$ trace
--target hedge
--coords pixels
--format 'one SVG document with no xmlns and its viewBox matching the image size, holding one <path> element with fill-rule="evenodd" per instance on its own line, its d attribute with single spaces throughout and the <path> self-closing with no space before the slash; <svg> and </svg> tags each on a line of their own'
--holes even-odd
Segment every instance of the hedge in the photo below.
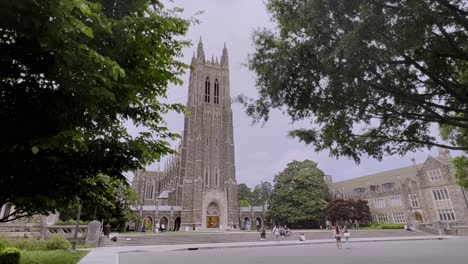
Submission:
<svg viewBox="0 0 468 264">
<path fill-rule="evenodd" d="M 21 253 L 19 249 L 13 248 L 7 248 L 1 251 L 0 252 L 0 263 L 3 264 L 18 264 L 20 263 Z"/>
<path fill-rule="evenodd" d="M 382 229 L 404 229 L 404 225 L 402 224 L 382 224 L 380 225 Z"/>
</svg>

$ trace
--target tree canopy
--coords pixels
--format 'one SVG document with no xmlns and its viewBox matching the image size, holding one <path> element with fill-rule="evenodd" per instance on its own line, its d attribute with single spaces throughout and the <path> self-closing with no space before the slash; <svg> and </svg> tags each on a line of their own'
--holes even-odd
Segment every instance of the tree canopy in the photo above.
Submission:
<svg viewBox="0 0 468 264">
<path fill-rule="evenodd" d="M 169 111 L 184 112 L 183 105 L 164 103 L 169 83 L 181 84 L 179 77 L 189 66 L 177 60 L 182 56 L 181 49 L 190 43 L 180 39 L 187 31 L 190 21 L 182 19 L 155 0 L 17 0 L 0 2 L 0 122 L 3 128 L 0 137 L 1 169 L 0 186 L 0 204 L 13 203 L 20 214 L 43 213 L 66 207 L 78 197 L 84 200 L 92 200 L 97 193 L 94 178 L 101 173 L 117 179 L 124 179 L 123 173 L 141 168 L 168 153 L 173 153 L 167 141 L 177 137 L 165 125 L 163 115 Z M 126 128 L 125 124 L 132 124 L 144 131 L 133 135 Z"/>
<path fill-rule="evenodd" d="M 252 192 L 252 204 L 256 206 L 264 206 L 268 201 L 273 189 L 273 187 L 271 183 L 266 181 L 262 181 L 257 185 L 255 186 Z"/>
<path fill-rule="evenodd" d="M 270 182 L 265 181 L 261 181 L 258 185 L 255 186 L 253 190 L 244 183 L 238 184 L 238 204 L 240 207 L 255 206 L 264 206 L 267 202 L 269 198 L 273 188 Z"/>
<path fill-rule="evenodd" d="M 105 180 L 109 182 L 108 197 L 95 201 L 79 201 L 82 206 L 80 219 L 83 221 L 103 220 L 105 224 L 109 223 L 113 227 L 117 228 L 118 230 L 125 231 L 125 225 L 127 221 L 136 221 L 137 217 L 130 209 L 130 205 L 136 205 L 137 201 L 137 194 L 127 182 L 123 181 L 103 175 L 99 175 Z M 59 218 L 63 221 L 71 221 L 76 220 L 77 212 L 77 203 L 72 204 L 67 208 L 60 210 Z M 105 196 L 104 195 L 99 197 L 101 198 Z"/>
<path fill-rule="evenodd" d="M 249 59 L 250 68 L 258 75 L 256 84 L 260 97 L 255 100 L 244 97 L 239 98 L 246 106 L 247 113 L 257 121 L 267 121 L 271 109 L 282 109 L 293 121 L 310 120 L 311 126 L 291 131 L 290 135 L 314 146 L 317 151 L 328 149 L 332 155 L 352 157 L 357 163 L 364 154 L 380 160 L 386 154 L 403 154 L 424 146 L 439 146 L 454 150 L 467 151 L 468 107 L 468 3 L 461 0 L 410 1 L 402 0 L 313 0 L 307 1 L 267 0 L 267 8 L 277 25 L 277 30 L 259 29 L 253 35 L 254 52 Z M 451 127 L 453 141 L 441 142 L 433 132 L 433 127 Z"/>
<path fill-rule="evenodd" d="M 341 199 L 331 201 L 327 206 L 326 211 L 326 219 L 333 221 L 342 221 L 350 223 L 354 223 L 355 220 L 358 220 L 360 222 L 366 222 L 372 220 L 371 216 L 370 209 L 366 200 L 355 200 L 351 199 L 347 200 Z"/>
<path fill-rule="evenodd" d="M 237 185 L 238 193 L 238 205 L 241 207 L 246 207 L 251 205 L 251 201 L 252 193 L 251 189 L 244 183 L 242 183 Z"/>
<path fill-rule="evenodd" d="M 318 168 L 316 163 L 309 160 L 303 161 L 294 161 L 288 164 L 285 170 L 276 175 L 274 181 L 274 186 L 269 200 L 268 215 L 274 222 L 291 225 L 302 224 L 313 221 L 323 219 L 323 212 L 327 205 L 328 192 L 328 188 L 324 180 L 324 173 Z"/>
</svg>

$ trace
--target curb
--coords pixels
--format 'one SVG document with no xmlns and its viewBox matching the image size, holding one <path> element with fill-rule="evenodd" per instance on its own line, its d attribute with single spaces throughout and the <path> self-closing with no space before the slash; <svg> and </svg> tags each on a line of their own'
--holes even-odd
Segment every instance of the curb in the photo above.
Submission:
<svg viewBox="0 0 468 264">
<path fill-rule="evenodd" d="M 280 243 L 282 242 L 276 243 L 260 244 L 242 245 L 210 246 L 190 247 L 178 249 L 168 250 L 169 251 L 206 250 L 220 249 L 235 248 L 243 248 L 262 247 L 285 246 L 307 245 L 320 244 L 333 244 L 337 242 L 333 239 L 323 239 L 323 241 L 314 241 L 292 242 Z M 429 240 L 444 240 L 455 239 L 455 237 L 443 236 L 445 237 L 425 237 L 427 238 L 421 237 L 408 239 L 396 238 L 395 239 L 389 238 L 385 239 L 385 240 L 373 238 L 368 239 L 364 239 L 349 241 L 352 243 L 380 242 L 418 241 Z M 151 252 L 150 250 L 145 252 Z M 126 253 L 124 252 L 118 252 L 121 253 Z"/>
</svg>

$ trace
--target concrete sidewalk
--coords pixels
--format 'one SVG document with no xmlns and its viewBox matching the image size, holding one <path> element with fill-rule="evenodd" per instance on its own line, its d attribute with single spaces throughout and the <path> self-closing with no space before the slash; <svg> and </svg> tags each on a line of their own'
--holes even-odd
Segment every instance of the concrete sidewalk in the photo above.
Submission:
<svg viewBox="0 0 468 264">
<path fill-rule="evenodd" d="M 318 240 L 309 240 L 301 242 L 299 241 L 283 241 L 278 243 L 273 241 L 243 242 L 229 243 L 192 244 L 172 245 L 142 246 L 111 247 L 105 248 L 99 248 L 91 249 L 91 252 L 80 261 L 79 264 L 118 264 L 119 253 L 124 252 L 146 251 L 149 252 L 159 252 L 180 250 L 197 249 L 201 250 L 206 249 L 232 248 L 255 247 L 284 246 L 315 244 L 335 243 L 335 239 L 320 239 Z M 451 236 L 414 236 L 410 237 L 387 237 L 365 238 L 355 238 L 351 240 L 353 243 L 360 242 L 373 242 L 396 241 L 432 240 L 441 239 L 456 239 L 459 237 Z"/>
</svg>

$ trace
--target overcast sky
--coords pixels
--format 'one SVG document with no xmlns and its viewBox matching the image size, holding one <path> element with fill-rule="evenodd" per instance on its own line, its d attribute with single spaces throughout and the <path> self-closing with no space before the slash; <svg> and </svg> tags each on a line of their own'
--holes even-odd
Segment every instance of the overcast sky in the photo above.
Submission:
<svg viewBox="0 0 468 264">
<path fill-rule="evenodd" d="M 236 175 L 238 183 L 245 183 L 252 187 L 263 180 L 272 182 L 275 175 L 285 168 L 286 164 L 294 160 L 302 160 L 309 159 L 318 162 L 319 168 L 327 174 L 332 175 L 334 181 L 342 180 L 411 165 L 411 158 L 415 158 L 418 163 L 422 163 L 430 152 L 426 150 L 415 153 L 409 153 L 406 157 L 395 156 L 386 158 L 381 162 L 371 159 L 363 159 L 359 167 L 352 160 L 331 158 L 326 152 L 316 153 L 312 148 L 286 136 L 289 130 L 301 127 L 297 124 L 291 124 L 287 117 L 278 112 L 274 112 L 266 126 L 256 125 L 252 126 L 252 120 L 246 116 L 241 105 L 233 104 L 235 152 L 236 158 Z M 184 17 L 192 17 L 199 11 L 205 12 L 197 17 L 201 23 L 191 27 L 186 38 L 192 40 L 194 46 L 185 50 L 183 59 L 188 65 L 199 40 L 202 36 L 206 57 L 211 59 L 212 55 L 220 57 L 224 43 L 228 46 L 230 65 L 231 97 L 242 94 L 256 97 L 255 75 L 245 66 L 249 54 L 253 52 L 251 37 L 253 29 L 260 27 L 273 28 L 274 24 L 267 12 L 263 0 L 175 0 L 168 6 L 176 6 L 184 9 Z M 183 77 L 184 85 L 180 87 L 171 86 L 169 90 L 169 101 L 174 102 L 186 103 L 188 87 L 188 73 Z M 183 129 L 183 116 L 171 114 L 167 117 L 168 126 L 175 132 L 181 133 Z M 155 171 L 159 165 L 153 164 L 147 169 Z M 437 150 L 432 148 L 432 155 L 437 155 Z"/>
</svg>

